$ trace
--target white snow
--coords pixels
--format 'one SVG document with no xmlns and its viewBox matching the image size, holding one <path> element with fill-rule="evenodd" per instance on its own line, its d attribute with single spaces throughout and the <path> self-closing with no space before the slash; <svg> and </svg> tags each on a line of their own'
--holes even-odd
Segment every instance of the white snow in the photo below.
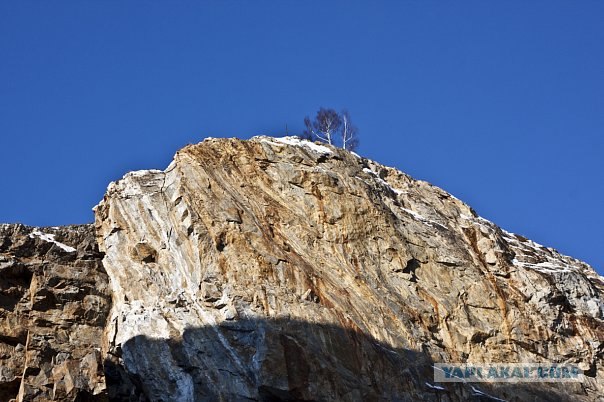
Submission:
<svg viewBox="0 0 604 402">
<path fill-rule="evenodd" d="M 540 244 L 529 239 L 523 240 L 524 241 L 519 240 L 516 234 L 507 231 L 503 229 L 501 229 L 504 235 L 504 238 L 513 246 L 519 248 L 523 248 L 526 250 L 532 249 L 537 251 L 541 251 L 548 248 Z M 470 221 L 480 226 L 495 227 L 496 225 L 492 222 L 484 218 L 479 216 L 475 217 L 464 214 L 460 214 L 460 218 Z"/>
<path fill-rule="evenodd" d="M 513 262 L 514 265 L 522 267 L 527 268 L 546 273 L 571 273 L 576 271 L 572 269 L 567 265 L 560 265 L 549 262 L 541 262 L 536 264 L 524 262 L 514 259 Z"/>
<path fill-rule="evenodd" d="M 278 143 L 283 144 L 295 146 L 302 146 L 308 148 L 313 151 L 322 154 L 331 154 L 334 152 L 327 147 L 322 145 L 320 145 L 310 141 L 301 139 L 297 137 L 289 136 L 278 138 L 272 138 L 272 141 L 265 137 L 265 138 L 260 137 L 263 142 L 274 144 Z"/>
<path fill-rule="evenodd" d="M 504 238 L 512 248 L 515 251 L 521 255 L 526 254 L 539 256 L 538 258 L 546 260 L 536 263 L 521 261 L 515 258 L 512 262 L 516 266 L 541 272 L 546 274 L 559 273 L 578 273 L 584 275 L 593 280 L 594 279 L 604 283 L 604 277 L 600 276 L 595 270 L 585 269 L 581 268 L 581 262 L 571 257 L 561 255 L 555 250 L 525 238 L 520 239 L 514 234 L 502 229 Z"/>
<path fill-rule="evenodd" d="M 154 169 L 150 169 L 148 170 L 143 170 L 133 171 L 126 173 L 123 177 L 123 178 L 130 177 L 143 177 L 152 174 L 162 173 L 162 171 L 160 170 Z"/>
<path fill-rule="evenodd" d="M 498 398 L 483 392 L 484 391 L 481 391 L 475 387 L 471 385 L 470 386 L 474 394 L 475 395 L 479 396 L 483 396 L 489 398 L 493 400 L 498 401 L 506 402 L 506 400 Z"/>
<path fill-rule="evenodd" d="M 379 177 L 378 173 L 368 168 L 363 168 L 363 172 L 373 175 L 377 180 L 379 182 L 384 186 L 385 186 L 391 189 L 395 194 L 399 195 L 404 193 L 404 191 L 397 189 L 393 187 L 388 183 L 386 181 Z"/>
<path fill-rule="evenodd" d="M 36 230 L 32 231 L 29 235 L 30 238 L 39 237 L 41 240 L 55 244 L 62 249 L 67 252 L 74 252 L 77 250 L 74 248 L 69 246 L 55 240 L 55 235 L 53 234 L 47 234 L 40 231 L 36 229 Z"/>
<path fill-rule="evenodd" d="M 480 390 L 469 383 L 462 378 L 458 377 L 456 377 L 462 379 L 461 383 L 466 384 L 464 385 L 469 385 L 472 390 L 473 394 L 479 396 L 483 396 L 491 399 L 497 401 L 506 402 L 506 400 L 501 399 L 488 394 Z M 442 370 L 442 369 L 433 365 L 432 367 L 437 370 L 443 371 Z M 426 381 L 426 385 L 431 386 L 427 383 Z"/>
<path fill-rule="evenodd" d="M 525 241 L 521 242 L 516 236 L 516 235 L 510 232 L 506 231 L 502 229 L 503 232 L 506 238 L 506 240 L 510 240 L 521 245 L 529 247 L 536 250 L 542 249 L 546 249 L 546 247 L 540 244 L 529 239 Z"/>
<path fill-rule="evenodd" d="M 426 222 L 430 222 L 430 220 L 418 213 L 412 210 L 405 208 L 401 208 L 401 209 L 414 217 L 415 219 Z"/>
<path fill-rule="evenodd" d="M 467 215 L 462 213 L 461 215 L 460 213 L 460 218 L 469 221 L 473 224 L 483 228 L 488 231 L 492 231 L 494 226 L 496 226 L 494 223 L 482 217 L 478 216 L 474 217 L 474 216 Z"/>
<path fill-rule="evenodd" d="M 477 216 L 476 219 L 486 224 L 494 225 L 493 222 L 490 221 L 480 216 Z"/>
<path fill-rule="evenodd" d="M 133 197 L 140 196 L 143 192 L 140 188 L 147 187 L 151 187 L 155 184 L 161 187 L 161 182 L 165 180 L 165 172 L 157 169 L 151 169 L 147 170 L 142 170 L 127 172 L 121 179 L 110 182 L 107 188 L 107 192 L 109 193 L 118 191 L 123 193 L 124 196 L 129 197 Z M 93 208 L 94 212 L 98 206 L 98 205 Z"/>
<path fill-rule="evenodd" d="M 388 183 L 384 180 L 379 177 L 378 173 L 368 168 L 363 168 L 363 172 L 367 173 L 375 177 L 378 182 L 384 186 L 390 188 L 395 194 L 399 195 L 407 193 L 407 191 L 402 190 L 394 188 Z M 401 210 L 405 211 L 416 219 L 429 226 L 437 225 L 446 228 L 445 226 L 437 222 L 427 218 L 416 212 L 412 210 L 405 208 L 401 208 Z"/>
<path fill-rule="evenodd" d="M 569 273 L 576 272 L 576 269 L 569 265 L 556 261 L 556 263 L 548 261 L 533 263 L 524 262 L 514 258 L 513 264 L 518 267 L 526 268 L 548 274 L 555 273 Z M 544 255 L 544 250 L 552 250 L 540 244 L 528 239 L 524 240 L 520 240 L 515 234 L 502 229 L 503 234 L 505 239 L 513 249 L 519 250 L 523 252 L 527 252 L 531 254 L 537 253 L 540 255 Z M 475 224 L 484 227 L 489 227 L 492 229 L 495 225 L 491 222 L 479 216 L 475 217 L 464 214 L 460 214 L 460 218 L 470 221 Z"/>
<path fill-rule="evenodd" d="M 514 246 L 522 248 L 530 248 L 536 250 L 548 249 L 546 247 L 538 243 L 528 239 L 525 241 L 520 241 L 516 236 L 516 234 L 507 231 L 501 228 L 505 238 L 508 242 L 513 243 Z M 460 218 L 470 221 L 480 226 L 495 227 L 496 225 L 492 222 L 480 216 L 471 216 L 464 214 L 460 214 Z"/>
<path fill-rule="evenodd" d="M 446 226 L 442 224 L 427 218 L 420 214 L 412 210 L 405 208 L 401 208 L 401 210 L 402 210 L 413 216 L 416 220 L 418 220 L 427 225 L 430 226 L 434 227 L 434 225 L 437 225 L 441 227 L 446 229 L 447 227 Z"/>
<path fill-rule="evenodd" d="M 425 382 L 425 385 L 429 387 L 428 388 L 435 390 L 445 390 L 445 388 L 440 386 L 429 384 L 431 383 Z"/>
</svg>

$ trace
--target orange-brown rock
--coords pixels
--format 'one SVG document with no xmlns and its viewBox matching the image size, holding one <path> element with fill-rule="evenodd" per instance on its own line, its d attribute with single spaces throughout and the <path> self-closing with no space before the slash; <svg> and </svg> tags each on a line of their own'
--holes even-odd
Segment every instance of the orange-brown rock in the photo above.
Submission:
<svg viewBox="0 0 604 402">
<path fill-rule="evenodd" d="M 475 399 L 596 401 L 604 394 L 604 281 L 588 265 L 505 231 L 478 216 L 469 206 L 439 188 L 345 151 L 292 138 L 257 137 L 250 140 L 212 139 L 181 149 L 167 170 L 134 172 L 110 185 L 104 199 L 96 208 L 96 230 L 105 268 L 111 279 L 113 304 L 103 340 L 109 396 L 121 400 L 186 401 L 211 400 L 418 400 L 460 401 Z M 478 384 L 433 384 L 434 362 L 506 363 L 552 362 L 578 365 L 586 374 L 584 383 Z"/>
<path fill-rule="evenodd" d="M 256 137 L 250 140 L 212 139 L 181 149 L 165 171 L 135 171 L 110 185 L 103 200 L 96 208 L 96 225 L 41 228 L 0 224 L 0 401 L 312 401 L 458 401 L 475 400 L 602 401 L 604 393 L 604 281 L 589 265 L 506 231 L 477 215 L 470 207 L 443 190 L 346 151 L 293 138 Z M 584 372 L 584 382 L 504 383 L 434 383 L 434 363 L 557 363 L 577 366 Z"/>
</svg>

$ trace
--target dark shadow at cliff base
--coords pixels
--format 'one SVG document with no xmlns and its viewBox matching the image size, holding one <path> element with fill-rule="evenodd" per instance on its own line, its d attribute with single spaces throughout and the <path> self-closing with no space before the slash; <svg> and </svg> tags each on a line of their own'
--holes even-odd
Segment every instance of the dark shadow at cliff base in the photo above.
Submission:
<svg viewBox="0 0 604 402">
<path fill-rule="evenodd" d="M 574 399 L 568 397 L 568 384 L 472 384 L 474 388 L 491 396 L 481 395 L 468 384 L 453 383 L 439 384 L 433 383 L 433 361 L 427 354 L 403 348 L 394 348 L 365 335 L 358 330 L 329 325 L 282 319 L 241 319 L 214 326 L 187 329 L 181 339 L 153 339 L 143 336 L 134 337 L 122 345 L 121 355 L 108 358 L 104 364 L 109 397 L 113 401 L 391 401 L 492 401 L 497 399 L 513 401 L 565 401 Z M 580 384 L 570 384 L 576 391 L 580 392 Z"/>
</svg>

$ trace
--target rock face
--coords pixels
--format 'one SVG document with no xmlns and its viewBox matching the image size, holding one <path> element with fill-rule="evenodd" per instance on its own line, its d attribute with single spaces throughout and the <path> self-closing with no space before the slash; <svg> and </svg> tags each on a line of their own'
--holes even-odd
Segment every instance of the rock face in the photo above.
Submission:
<svg viewBox="0 0 604 402">
<path fill-rule="evenodd" d="M 96 208 L 96 235 L 110 280 L 113 303 L 102 344 L 109 397 L 116 400 L 189 401 L 212 400 L 429 400 L 450 401 L 499 399 L 596 401 L 604 394 L 604 281 L 588 265 L 505 231 L 478 216 L 470 207 L 439 188 L 345 151 L 288 138 L 257 137 L 251 140 L 212 139 L 182 149 L 165 171 L 137 171 L 110 185 L 104 199 Z M 496 384 L 433 384 L 433 362 L 553 362 L 578 364 L 587 374 L 584 383 Z M 14 335 L 6 346 L 14 356 L 19 345 L 26 350 L 24 335 Z M 82 324 L 96 332 L 103 323 L 80 318 Z M 109 306 L 98 291 L 99 306 Z M 101 389 L 100 378 L 89 390 Z M 24 279 L 21 288 L 32 288 Z"/>
<path fill-rule="evenodd" d="M 470 207 L 439 188 L 345 151 L 290 138 L 257 137 L 249 141 L 212 139 L 182 149 L 167 170 L 132 172 L 110 186 L 103 201 L 96 207 L 96 224 L 53 228 L 0 225 L 0 401 L 203 401 L 226 400 L 437 401 L 501 400 L 604 401 L 604 281 L 588 265 L 504 230 L 478 216 Z M 553 362 L 579 365 L 586 375 L 583 383 L 433 383 L 434 363 L 517 363 Z"/>
<path fill-rule="evenodd" d="M 20 225 L 0 225 L 0 401 L 102 401 L 106 400 L 106 390 L 101 351 L 101 339 L 110 307 L 109 279 L 102 267 L 102 256 L 98 251 L 92 225 L 37 229 Z"/>
</svg>

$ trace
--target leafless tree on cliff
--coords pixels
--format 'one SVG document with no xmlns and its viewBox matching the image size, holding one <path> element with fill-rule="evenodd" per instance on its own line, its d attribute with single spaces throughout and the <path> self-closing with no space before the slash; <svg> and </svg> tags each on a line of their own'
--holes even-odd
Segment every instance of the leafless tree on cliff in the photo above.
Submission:
<svg viewBox="0 0 604 402">
<path fill-rule="evenodd" d="M 342 120 L 339 114 L 335 110 L 331 109 L 320 108 L 313 122 L 308 116 L 303 120 L 306 127 L 304 134 L 305 137 L 311 136 L 311 138 L 315 138 L 319 140 L 333 145 L 337 134 L 342 124 Z"/>
<path fill-rule="evenodd" d="M 338 145 L 347 150 L 353 151 L 357 148 L 359 143 L 358 134 L 358 129 L 352 124 L 349 112 L 345 110 L 340 114 L 333 109 L 320 108 L 314 120 L 311 120 L 308 116 L 303 120 L 306 128 L 301 137 L 310 140 L 318 140 L 333 145 Z"/>
<path fill-rule="evenodd" d="M 341 136 L 342 148 L 350 151 L 354 151 L 358 146 L 359 142 L 358 137 L 358 130 L 351 122 L 350 116 L 348 111 L 344 110 L 341 114 L 342 127 L 341 128 Z"/>
</svg>

